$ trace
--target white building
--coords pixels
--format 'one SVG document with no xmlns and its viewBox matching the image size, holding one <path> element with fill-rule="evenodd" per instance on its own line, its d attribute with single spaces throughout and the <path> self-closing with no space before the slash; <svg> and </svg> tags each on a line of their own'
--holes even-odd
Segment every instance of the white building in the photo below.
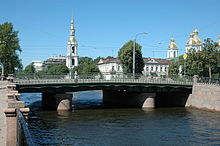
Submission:
<svg viewBox="0 0 220 146">
<path fill-rule="evenodd" d="M 144 62 L 145 64 L 143 72 L 144 75 L 151 76 L 163 76 L 168 75 L 168 71 L 169 65 L 171 62 L 171 60 L 167 59 L 151 58 L 144 58 Z"/>
<path fill-rule="evenodd" d="M 171 38 L 171 42 L 169 46 L 168 45 L 167 57 L 168 59 L 172 59 L 178 57 L 178 48 L 176 44 L 175 43 L 175 39 L 173 38 Z"/>
<path fill-rule="evenodd" d="M 199 38 L 198 36 L 199 32 L 196 28 L 193 33 L 190 34 L 190 38 L 187 42 L 186 47 L 186 53 L 188 53 L 190 49 L 193 50 L 195 50 L 197 52 L 202 50 L 202 42 Z"/>
<path fill-rule="evenodd" d="M 79 59 L 78 52 L 78 45 L 77 41 L 75 37 L 74 19 L 73 17 L 72 19 L 70 29 L 70 34 L 69 39 L 67 45 L 67 51 L 66 62 L 66 66 L 70 69 L 68 70 L 72 70 L 75 66 L 78 66 L 79 62 L 78 64 Z"/>
<path fill-rule="evenodd" d="M 123 71 L 121 63 L 119 59 L 117 58 L 111 58 L 109 59 L 100 59 L 100 60 L 97 65 L 98 65 L 98 67 L 100 71 L 100 72 L 105 73 L 111 73 L 109 72 L 114 73 L 123 73 Z"/>
<path fill-rule="evenodd" d="M 142 73 L 147 76 L 157 76 L 168 75 L 168 71 L 169 63 L 172 61 L 167 59 L 149 58 L 144 58 L 144 65 L 145 63 Z M 107 79 L 108 78 L 115 77 L 115 76 L 123 74 L 123 70 L 122 65 L 119 59 L 117 58 L 113 58 L 111 59 L 104 59 L 106 60 L 101 59 L 98 63 L 97 65 L 101 73 L 105 75 Z"/>
<path fill-rule="evenodd" d="M 56 64 L 60 64 L 65 63 L 66 59 L 66 56 L 55 56 L 51 57 L 47 59 L 42 63 L 45 65 Z"/>
<path fill-rule="evenodd" d="M 42 70 L 43 62 L 41 61 L 32 61 L 34 67 L 36 72 L 41 71 Z"/>
</svg>

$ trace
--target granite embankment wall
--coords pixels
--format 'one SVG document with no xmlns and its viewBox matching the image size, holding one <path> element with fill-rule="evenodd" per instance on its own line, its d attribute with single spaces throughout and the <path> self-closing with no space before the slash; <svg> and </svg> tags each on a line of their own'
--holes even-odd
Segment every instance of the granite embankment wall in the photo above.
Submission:
<svg viewBox="0 0 220 146">
<path fill-rule="evenodd" d="M 6 81 L 0 81 L 0 145 L 2 146 L 6 146 L 6 135 L 7 129 L 6 131 L 7 127 L 6 122 L 6 117 L 4 111 L 7 107 L 8 106 L 7 99 L 8 99 L 6 95 L 7 95 L 7 89 L 6 87 L 8 86 L 6 86 L 8 82 Z"/>
<path fill-rule="evenodd" d="M 185 106 L 188 107 L 195 107 L 195 108 L 211 110 L 216 111 L 220 111 L 220 85 L 216 84 L 208 84 L 198 83 L 194 83 L 193 86 L 192 94 L 189 96 Z"/>
</svg>

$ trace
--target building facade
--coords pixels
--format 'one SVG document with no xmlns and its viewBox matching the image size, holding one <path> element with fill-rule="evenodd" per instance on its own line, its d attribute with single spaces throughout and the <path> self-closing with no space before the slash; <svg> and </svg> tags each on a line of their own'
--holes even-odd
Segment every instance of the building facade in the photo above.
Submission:
<svg viewBox="0 0 220 146">
<path fill-rule="evenodd" d="M 168 75 L 168 71 L 169 63 L 172 61 L 168 59 L 149 58 L 144 58 L 144 66 L 143 71 L 142 73 L 146 76 L 163 76 Z M 114 77 L 118 75 L 123 74 L 123 70 L 122 65 L 119 59 L 117 58 L 113 58 L 111 59 L 104 59 L 106 60 L 101 59 L 98 63 L 97 65 L 99 69 L 99 70 L 102 74 L 106 75 L 106 78 L 109 78 Z"/>
<path fill-rule="evenodd" d="M 42 69 L 43 63 L 42 61 L 32 61 L 34 67 L 36 72 L 41 71 L 43 68 Z"/>
<path fill-rule="evenodd" d="M 67 49 L 66 62 L 66 66 L 67 66 L 69 70 L 71 70 L 76 66 L 78 66 L 79 62 L 78 49 L 78 45 L 77 41 L 75 37 L 74 19 L 73 17 L 72 19 L 70 29 L 70 34 L 69 39 L 67 43 Z"/>
<path fill-rule="evenodd" d="M 55 56 L 51 57 L 47 59 L 42 63 L 45 65 L 57 64 L 61 64 L 65 63 L 66 59 L 66 56 Z"/>
</svg>

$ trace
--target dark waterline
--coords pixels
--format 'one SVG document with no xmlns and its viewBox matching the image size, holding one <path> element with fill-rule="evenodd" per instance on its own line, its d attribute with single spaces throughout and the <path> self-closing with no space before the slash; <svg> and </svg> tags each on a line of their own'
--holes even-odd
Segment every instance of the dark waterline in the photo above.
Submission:
<svg viewBox="0 0 220 146">
<path fill-rule="evenodd" d="M 131 108 L 133 109 L 102 109 L 102 100 L 100 97 L 100 92 L 81 92 L 75 94 L 74 103 L 75 110 L 69 112 L 43 111 L 40 107 L 41 94 L 22 94 L 22 100 L 26 101 L 27 105 L 31 108 L 31 112 L 28 123 L 35 143 L 41 145 L 120 145 L 196 145 L 220 145 L 220 113 L 217 113 L 193 109 L 177 108 L 160 108 L 153 110 L 146 110 Z"/>
</svg>

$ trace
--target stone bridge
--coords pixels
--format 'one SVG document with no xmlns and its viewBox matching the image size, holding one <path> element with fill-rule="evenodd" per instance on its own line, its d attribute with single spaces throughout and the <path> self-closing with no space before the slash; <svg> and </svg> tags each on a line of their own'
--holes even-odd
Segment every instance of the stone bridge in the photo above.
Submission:
<svg viewBox="0 0 220 146">
<path fill-rule="evenodd" d="M 39 78 L 31 79 L 15 79 L 16 88 L 20 93 L 41 92 L 42 94 L 42 104 L 45 109 L 70 110 L 72 106 L 72 94 L 67 92 L 85 91 L 88 90 L 103 90 L 103 102 L 105 106 L 110 107 L 114 106 L 119 107 L 148 107 L 153 108 L 159 106 L 184 106 L 185 102 L 189 95 L 192 91 L 192 80 L 185 78 L 157 78 L 159 77 L 151 78 L 142 76 L 137 78 L 128 77 L 107 79 L 99 78 L 88 78 L 84 76 L 84 78 L 67 79 L 63 78 L 57 79 L 43 79 Z"/>
</svg>

